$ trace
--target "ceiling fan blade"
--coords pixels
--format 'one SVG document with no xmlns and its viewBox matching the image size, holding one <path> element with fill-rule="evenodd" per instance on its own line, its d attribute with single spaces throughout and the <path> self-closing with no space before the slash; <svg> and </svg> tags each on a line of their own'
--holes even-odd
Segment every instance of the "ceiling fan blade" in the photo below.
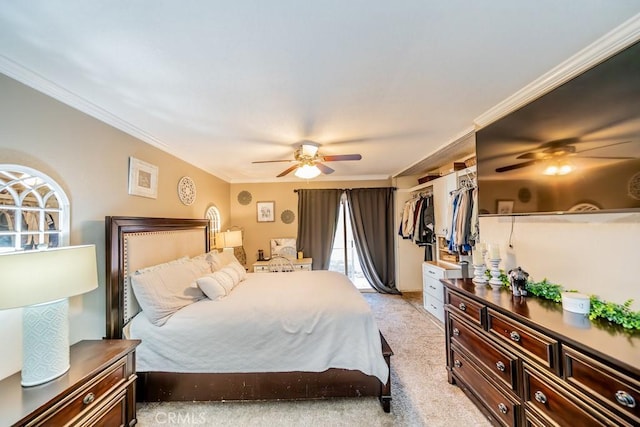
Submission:
<svg viewBox="0 0 640 427">
<path fill-rule="evenodd" d="M 278 175 L 277 176 L 278 178 L 286 175 L 293 171 L 299 167 L 300 166 L 296 164 L 288 168 L 282 172 Z"/>
<path fill-rule="evenodd" d="M 265 163 L 269 163 L 286 162 L 294 162 L 297 160 L 290 159 L 288 160 L 280 160 L 262 161 L 253 161 L 252 164 Z"/>
<path fill-rule="evenodd" d="M 578 155 L 577 158 L 599 159 L 612 160 L 631 160 L 636 159 L 639 157 L 621 156 L 586 156 Z"/>
<path fill-rule="evenodd" d="M 498 168 L 496 168 L 496 172 L 500 173 L 530 166 L 539 162 L 541 160 L 532 160 L 525 162 L 511 165 Z"/>
<path fill-rule="evenodd" d="M 334 172 L 334 169 L 331 168 L 319 162 L 316 162 L 315 164 L 318 169 L 323 173 L 326 174 L 330 174 Z"/>
<path fill-rule="evenodd" d="M 363 157 L 359 154 L 346 154 L 344 155 L 325 155 L 321 156 L 321 160 L 326 162 L 333 161 L 359 160 Z"/>
<path fill-rule="evenodd" d="M 516 157 L 516 159 L 521 159 L 538 160 L 542 160 L 548 158 L 549 155 L 545 153 L 539 152 L 527 152 Z"/>
<path fill-rule="evenodd" d="M 602 146 L 597 146 L 595 147 L 582 150 L 579 151 L 578 154 L 582 154 L 582 153 L 595 150 L 599 150 L 614 146 L 626 144 L 633 142 L 634 141 L 629 140 L 627 141 L 623 141 L 610 144 Z M 592 141 L 588 141 L 586 142 L 590 142 Z"/>
</svg>

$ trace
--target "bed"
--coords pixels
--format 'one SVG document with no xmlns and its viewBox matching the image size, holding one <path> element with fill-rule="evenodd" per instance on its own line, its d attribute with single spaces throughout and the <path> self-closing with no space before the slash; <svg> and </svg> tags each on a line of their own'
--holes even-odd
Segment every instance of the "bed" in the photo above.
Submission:
<svg viewBox="0 0 640 427">
<path fill-rule="evenodd" d="M 106 217 L 107 317 L 106 338 L 121 339 L 127 332 L 133 338 L 143 337 L 137 352 L 138 377 L 137 396 L 138 401 L 199 401 L 305 399 L 377 396 L 385 413 L 390 411 L 391 392 L 389 379 L 391 351 L 383 336 L 377 331 L 368 304 L 344 276 L 325 271 L 258 274 L 249 274 L 222 300 L 201 299 L 178 310 L 161 327 L 150 325 L 133 292 L 131 275 L 148 267 L 187 257 L 197 257 L 210 252 L 209 220 L 129 217 Z M 238 341 L 236 348 L 222 331 L 256 334 Z M 341 325 L 353 325 L 353 330 L 326 321 L 327 313 L 348 317 L 340 319 Z M 201 320 L 199 312 L 215 312 L 218 318 Z M 334 340 L 349 350 L 341 355 L 331 345 Z M 185 358 L 176 360 L 172 354 L 189 347 Z M 336 300 L 353 299 L 356 308 L 348 308 Z M 322 350 L 309 353 L 301 352 L 305 345 Z M 355 361 L 343 355 L 360 352 Z M 188 326 L 194 318 L 199 319 L 199 327 Z M 286 300 L 290 302 L 292 312 L 284 312 Z M 342 296 L 338 299 L 328 288 L 332 288 Z M 359 337 L 359 330 L 367 330 L 365 337 Z M 257 322 L 251 327 L 246 323 L 253 319 Z M 253 357 L 233 357 L 235 353 Z M 192 333 L 179 332 L 188 327 Z M 325 333 L 339 334 L 324 337 Z M 242 313 L 243 305 L 249 312 Z M 322 280 L 331 285 L 322 286 Z"/>
</svg>

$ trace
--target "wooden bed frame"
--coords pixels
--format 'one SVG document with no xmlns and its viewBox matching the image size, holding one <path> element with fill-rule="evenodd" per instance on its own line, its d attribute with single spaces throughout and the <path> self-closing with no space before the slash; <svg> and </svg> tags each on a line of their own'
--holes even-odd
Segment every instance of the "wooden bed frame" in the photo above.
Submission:
<svg viewBox="0 0 640 427">
<path fill-rule="evenodd" d="M 236 400 L 316 399 L 320 398 L 377 396 L 385 412 L 390 412 L 391 392 L 390 379 L 383 385 L 379 379 L 356 370 L 332 369 L 322 372 L 234 373 L 229 374 L 211 373 L 138 372 L 137 401 L 211 401 Z M 193 256 L 210 251 L 210 237 L 209 221 L 205 219 L 185 219 L 106 216 L 105 220 L 106 232 L 106 318 L 106 339 L 122 339 L 123 329 L 127 322 L 140 311 L 128 283 L 129 271 L 187 256 Z M 381 351 L 390 371 L 390 357 L 394 354 L 381 334 L 382 347 Z M 144 245 L 138 239 L 154 249 L 145 251 L 144 257 L 135 260 L 134 250 Z"/>
</svg>

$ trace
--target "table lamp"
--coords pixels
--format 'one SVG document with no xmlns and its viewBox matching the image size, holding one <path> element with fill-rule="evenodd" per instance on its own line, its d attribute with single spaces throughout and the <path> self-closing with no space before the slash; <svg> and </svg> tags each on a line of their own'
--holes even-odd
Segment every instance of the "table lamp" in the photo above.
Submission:
<svg viewBox="0 0 640 427">
<path fill-rule="evenodd" d="M 66 373 L 69 368 L 69 336 L 68 297 L 78 295 L 97 288 L 98 283 L 95 245 L 82 245 L 43 250 L 10 252 L 0 254 L 0 309 L 6 309 L 23 307 L 23 350 L 22 385 L 26 387 L 46 383 Z"/>
<path fill-rule="evenodd" d="M 229 251 L 233 252 L 233 248 L 242 246 L 242 231 L 239 230 L 235 231 L 231 231 L 227 230 L 226 232 L 221 232 L 216 235 L 216 248 L 221 249 L 224 251 Z"/>
</svg>

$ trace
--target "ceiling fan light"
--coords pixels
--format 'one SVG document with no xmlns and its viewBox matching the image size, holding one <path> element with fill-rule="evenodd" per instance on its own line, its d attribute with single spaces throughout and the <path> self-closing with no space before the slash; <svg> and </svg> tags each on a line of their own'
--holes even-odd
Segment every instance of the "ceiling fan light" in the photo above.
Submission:
<svg viewBox="0 0 640 427">
<path fill-rule="evenodd" d="M 573 167 L 569 164 L 563 164 L 559 169 L 557 173 L 559 174 L 557 175 L 565 175 L 573 171 Z"/>
<path fill-rule="evenodd" d="M 301 166 L 296 170 L 294 174 L 299 178 L 306 179 L 312 179 L 320 175 L 321 171 L 314 165 L 305 164 Z"/>
<path fill-rule="evenodd" d="M 543 174 L 548 175 L 557 175 L 559 170 L 558 166 L 554 164 L 552 165 L 547 166 L 543 172 Z"/>
</svg>

